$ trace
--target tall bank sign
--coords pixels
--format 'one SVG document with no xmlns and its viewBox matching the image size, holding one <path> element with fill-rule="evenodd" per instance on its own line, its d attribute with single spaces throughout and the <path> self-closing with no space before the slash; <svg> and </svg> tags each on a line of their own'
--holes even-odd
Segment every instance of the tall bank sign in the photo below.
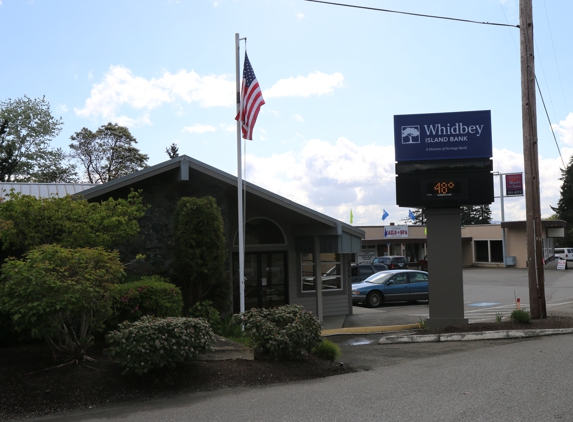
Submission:
<svg viewBox="0 0 573 422">
<path fill-rule="evenodd" d="M 396 192 L 398 205 L 412 207 L 444 207 L 470 205 L 484 205 L 493 202 L 493 180 L 491 111 L 477 111 L 407 115 L 394 115 L 394 130 L 396 173 Z"/>
<path fill-rule="evenodd" d="M 410 115 L 394 115 L 394 126 L 396 161 L 434 160 L 468 158 L 492 158 L 492 144 L 491 115 L 490 111 L 474 111 L 470 112 L 441 113 Z"/>
</svg>

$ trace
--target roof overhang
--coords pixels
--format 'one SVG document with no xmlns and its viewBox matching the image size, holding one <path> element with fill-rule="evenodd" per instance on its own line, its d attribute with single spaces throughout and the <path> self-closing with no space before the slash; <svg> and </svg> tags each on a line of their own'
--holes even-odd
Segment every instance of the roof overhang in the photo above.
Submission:
<svg viewBox="0 0 573 422">
<path fill-rule="evenodd" d="M 220 170 L 185 155 L 183 155 L 131 174 L 94 187 L 84 191 L 80 194 L 87 199 L 95 199 L 101 196 L 106 196 L 119 189 L 127 188 L 148 178 L 177 169 L 177 181 L 188 181 L 194 172 L 199 172 L 212 178 L 227 186 L 236 190 L 238 183 L 238 178 Z M 308 224 L 321 224 L 328 228 L 324 234 L 341 235 L 343 232 L 361 239 L 365 238 L 365 232 L 359 229 L 273 193 L 249 182 L 244 182 L 244 188 L 247 195 L 251 195 L 251 201 L 263 200 L 285 210 L 289 210 L 307 218 Z M 248 197 L 246 203 L 250 203 Z"/>
</svg>

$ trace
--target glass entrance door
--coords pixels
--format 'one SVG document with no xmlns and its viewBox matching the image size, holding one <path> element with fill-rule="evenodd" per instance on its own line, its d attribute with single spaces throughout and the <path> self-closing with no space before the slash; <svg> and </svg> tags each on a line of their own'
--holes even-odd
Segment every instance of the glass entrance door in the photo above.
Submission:
<svg viewBox="0 0 573 422">
<path fill-rule="evenodd" d="M 262 308 L 270 308 L 287 304 L 287 289 L 286 252 L 254 252 L 256 253 L 245 253 L 245 310 L 255 307 Z M 233 266 L 235 275 L 234 280 L 234 313 L 240 312 L 239 272 L 238 253 L 233 255 Z"/>
</svg>

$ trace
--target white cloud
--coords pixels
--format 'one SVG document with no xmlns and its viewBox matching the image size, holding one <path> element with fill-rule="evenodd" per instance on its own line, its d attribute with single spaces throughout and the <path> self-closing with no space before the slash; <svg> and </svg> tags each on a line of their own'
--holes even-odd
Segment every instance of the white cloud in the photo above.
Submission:
<svg viewBox="0 0 573 422">
<path fill-rule="evenodd" d="M 59 113 L 66 113 L 68 110 L 68 106 L 65 104 L 61 104 L 56 107 L 56 111 Z"/>
<path fill-rule="evenodd" d="M 360 215 L 363 221 L 378 218 L 383 208 L 395 202 L 394 171 L 394 146 L 381 146 L 375 145 L 359 146 L 344 138 L 339 138 L 335 144 L 316 139 L 309 141 L 299 153 L 291 152 L 264 158 L 247 155 L 248 180 L 258 185 L 303 205 L 347 222 L 349 211 L 352 207 L 355 217 Z"/>
<path fill-rule="evenodd" d="M 293 114 L 293 118 L 298 121 L 300 122 L 304 122 L 304 118 L 300 115 L 299 114 L 295 114 L 294 116 Z"/>
<path fill-rule="evenodd" d="M 208 125 L 197 124 L 193 126 L 188 126 L 183 128 L 182 132 L 198 133 L 199 134 L 209 132 L 215 132 L 216 128 L 212 126 Z"/>
<path fill-rule="evenodd" d="M 573 113 L 569 113 L 565 120 L 560 121 L 559 124 L 553 124 L 552 127 L 553 129 L 558 135 L 563 142 L 565 144 L 569 145 L 573 145 Z"/>
<path fill-rule="evenodd" d="M 291 200 L 345 222 L 349 222 L 349 213 L 352 208 L 355 225 L 383 225 L 392 222 L 401 223 L 408 217 L 408 209 L 396 206 L 395 186 L 394 145 L 372 145 L 360 146 L 345 138 L 339 138 L 336 143 L 315 139 L 307 142 L 301 152 L 290 152 L 269 157 L 258 157 L 247 154 L 247 180 Z M 553 214 L 550 205 L 555 206 L 559 200 L 561 183 L 560 177 L 561 159 L 539 157 L 540 175 L 541 214 L 544 218 Z M 522 154 L 507 150 L 494 149 L 494 171 L 504 173 L 523 172 L 524 163 Z M 525 197 L 511 197 L 504 200 L 505 221 L 525 220 Z M 497 197 L 491 207 L 494 220 L 501 220 L 500 201 Z M 563 151 L 565 162 L 573 152 L 573 148 L 567 148 Z M 389 216 L 383 223 L 381 216 L 384 209 L 388 211 Z M 499 178 L 495 176 L 494 185 L 498 197 Z"/>
<path fill-rule="evenodd" d="M 235 124 L 219 124 L 221 130 L 228 132 L 235 132 L 237 129 L 237 125 Z"/>
<path fill-rule="evenodd" d="M 296 12 L 296 16 L 295 14 L 297 21 L 303 20 L 302 19 L 306 16 L 303 13 L 299 12 L 297 14 Z"/>
<path fill-rule="evenodd" d="M 264 91 L 263 95 L 265 99 L 284 97 L 307 97 L 313 95 L 321 95 L 333 92 L 335 87 L 342 86 L 344 78 L 341 73 L 335 73 L 331 75 L 323 73 L 317 71 L 310 74 L 306 77 L 300 75 L 295 78 L 291 77 L 286 79 L 281 79 L 269 89 Z"/>
<path fill-rule="evenodd" d="M 212 75 L 201 77 L 194 71 L 187 72 L 183 70 L 174 75 L 165 70 L 159 78 L 147 79 L 134 75 L 130 69 L 122 66 L 111 66 L 109 70 L 105 75 L 102 82 L 93 86 L 90 97 L 85 102 L 84 108 L 74 110 L 79 117 L 90 117 L 117 122 L 122 121 L 127 122 L 131 125 L 149 123 L 149 116 L 133 118 L 123 115 L 118 115 L 120 107 L 125 106 L 138 110 L 144 109 L 149 111 L 164 104 L 179 100 L 189 103 L 196 102 L 202 107 L 209 107 L 222 106 L 229 107 L 233 105 L 233 101 L 235 84 L 228 75 Z"/>
</svg>

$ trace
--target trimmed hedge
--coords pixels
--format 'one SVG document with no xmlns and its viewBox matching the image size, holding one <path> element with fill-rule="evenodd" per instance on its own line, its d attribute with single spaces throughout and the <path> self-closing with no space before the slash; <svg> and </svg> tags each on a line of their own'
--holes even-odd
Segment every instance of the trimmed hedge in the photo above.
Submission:
<svg viewBox="0 0 573 422">
<path fill-rule="evenodd" d="M 108 327 L 116 328 L 119 323 L 124 321 L 133 322 L 138 320 L 144 316 L 167 317 L 178 317 L 182 315 L 183 303 L 181 292 L 178 287 L 168 282 L 163 278 L 159 276 L 146 276 L 137 281 L 127 283 L 114 286 L 111 292 L 115 314 L 108 322 Z"/>
</svg>

